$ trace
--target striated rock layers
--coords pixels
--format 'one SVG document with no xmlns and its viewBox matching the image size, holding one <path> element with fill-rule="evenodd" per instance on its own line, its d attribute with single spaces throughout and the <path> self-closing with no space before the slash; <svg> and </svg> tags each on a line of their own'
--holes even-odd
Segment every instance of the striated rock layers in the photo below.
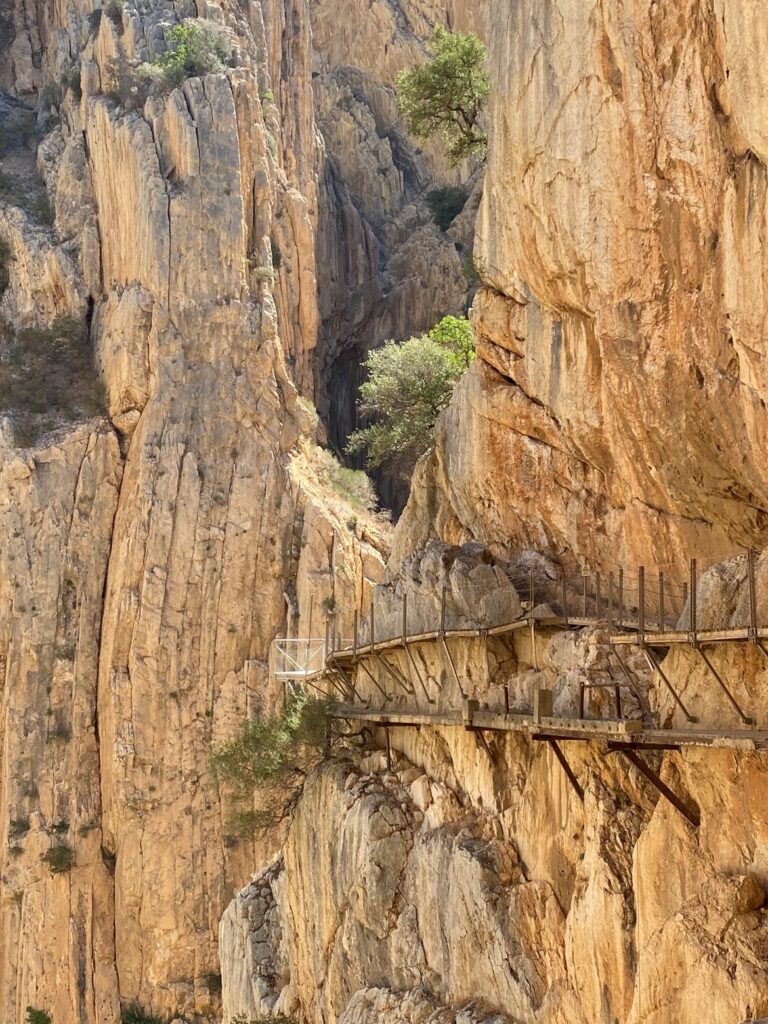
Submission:
<svg viewBox="0 0 768 1024">
<path fill-rule="evenodd" d="M 384 753 L 351 748 L 346 759 L 329 765 L 308 783 L 281 854 L 229 907 L 220 927 L 226 1023 L 241 1013 L 249 1020 L 274 1009 L 310 1023 L 388 1021 L 409 1024 L 489 1020 L 514 1024 L 667 1024 L 671 1021 L 744 1021 L 768 1014 L 768 821 L 764 802 L 768 765 L 764 754 L 714 749 L 643 755 L 701 820 L 696 829 L 627 761 L 600 744 L 566 743 L 563 748 L 585 794 L 582 804 L 548 745 L 514 734 L 479 734 L 460 727 L 390 728 L 394 754 L 391 769 Z M 500 680 L 508 684 L 514 706 L 528 707 L 535 686 L 553 688 L 557 714 L 575 713 L 579 679 L 597 680 L 608 667 L 603 635 L 592 630 L 576 634 L 539 629 L 535 658 L 526 630 L 492 643 L 486 654 L 481 641 L 453 640 L 453 657 L 468 695 L 501 708 Z M 680 651 L 664 667 L 704 726 L 736 720 L 693 651 Z M 763 729 L 768 667 L 757 650 L 733 644 L 711 655 Z M 737 616 L 746 595 L 736 566 L 703 580 L 699 595 L 704 616 Z M 637 671 L 637 694 L 662 720 L 684 725 L 663 686 Z M 421 678 L 450 692 L 450 673 L 437 645 L 414 645 Z M 375 699 L 362 671 L 354 684 Z M 590 711 L 601 714 L 599 690 Z"/>
<path fill-rule="evenodd" d="M 768 83 L 764 54 L 767 25 L 763 4 L 686 1 L 637 7 L 621 3 L 593 7 L 569 0 L 547 0 L 534 15 L 526 5 L 490 2 L 490 70 L 494 85 L 488 113 L 490 136 L 486 184 L 478 221 L 475 259 L 485 283 L 474 306 L 480 358 L 441 421 L 436 451 L 418 476 L 398 547 L 400 556 L 436 529 L 451 541 L 475 538 L 513 552 L 521 546 L 588 558 L 596 567 L 669 561 L 683 554 L 717 555 L 767 539 L 768 479 L 765 462 L 768 385 L 766 366 L 766 139 L 760 111 Z"/>
</svg>

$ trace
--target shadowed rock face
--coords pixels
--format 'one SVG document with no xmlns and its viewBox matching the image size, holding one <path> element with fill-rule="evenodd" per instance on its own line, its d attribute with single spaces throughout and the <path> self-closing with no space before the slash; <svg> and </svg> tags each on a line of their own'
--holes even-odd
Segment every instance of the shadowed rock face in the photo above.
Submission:
<svg viewBox="0 0 768 1024">
<path fill-rule="evenodd" d="M 533 17 L 524 5 L 491 4 L 490 65 L 495 86 L 489 106 L 490 147 L 474 257 L 486 284 L 474 305 L 480 358 L 441 423 L 436 454 L 420 475 L 402 535 L 402 551 L 429 531 L 432 512 L 451 541 L 474 538 L 514 550 L 520 546 L 574 553 L 611 570 L 617 563 L 664 562 L 699 551 L 702 558 L 766 540 L 768 479 L 762 454 L 766 441 L 766 191 L 764 127 L 757 113 L 768 85 L 763 58 L 766 16 L 759 3 L 651 5 L 641 12 L 621 3 L 593 11 L 568 0 L 551 0 Z"/>
</svg>

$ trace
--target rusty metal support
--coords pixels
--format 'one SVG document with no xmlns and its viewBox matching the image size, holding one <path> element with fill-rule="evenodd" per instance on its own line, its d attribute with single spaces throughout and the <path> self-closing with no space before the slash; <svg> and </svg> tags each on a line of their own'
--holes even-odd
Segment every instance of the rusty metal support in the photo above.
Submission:
<svg viewBox="0 0 768 1024">
<path fill-rule="evenodd" d="M 630 748 L 621 748 L 613 752 L 619 752 L 630 761 L 645 778 L 684 816 L 693 827 L 698 828 L 700 824 L 700 816 L 698 812 L 688 807 L 661 779 L 657 773 L 640 758 L 636 751 Z"/>
<path fill-rule="evenodd" d="M 618 592 L 618 624 L 621 625 L 624 620 L 624 574 L 623 567 L 619 567 Z"/>
<path fill-rule="evenodd" d="M 677 705 L 686 717 L 687 721 L 691 723 L 695 723 L 699 720 L 690 714 L 664 672 L 660 663 L 650 648 L 643 646 L 642 651 L 651 669 L 657 671 L 665 684 Z"/>
<path fill-rule="evenodd" d="M 510 713 L 509 685 L 505 681 L 503 688 L 504 694 L 505 716 L 508 717 Z"/>
<path fill-rule="evenodd" d="M 609 628 L 612 628 L 614 621 L 614 591 L 615 585 L 613 572 L 610 572 L 608 578 L 608 617 L 607 619 Z"/>
<path fill-rule="evenodd" d="M 712 663 L 700 644 L 696 643 L 692 645 L 698 653 L 708 669 L 725 694 L 728 700 L 744 724 L 753 726 L 756 725 L 756 719 L 746 715 L 738 704 L 730 690 Z"/>
<path fill-rule="evenodd" d="M 587 605 L 588 583 L 588 575 L 582 572 L 582 617 L 586 620 L 587 612 Z"/>
<path fill-rule="evenodd" d="M 392 772 L 392 760 L 391 739 L 389 727 L 385 725 L 386 750 L 387 766 L 388 771 Z"/>
<path fill-rule="evenodd" d="M 665 581 L 663 572 L 659 572 L 658 578 L 659 588 L 659 613 L 658 617 L 659 623 L 659 628 L 660 632 L 664 632 L 666 624 L 665 607 Z"/>
<path fill-rule="evenodd" d="M 697 635 L 697 562 L 695 558 L 692 558 L 690 564 L 690 589 L 689 594 L 690 598 L 689 609 L 689 639 L 692 643 L 696 643 Z"/>
<path fill-rule="evenodd" d="M 597 572 L 595 575 L 595 590 L 596 612 L 596 620 L 599 622 L 602 618 L 602 601 L 601 578 L 601 573 Z"/>
<path fill-rule="evenodd" d="M 580 801 L 582 804 L 584 801 L 584 792 L 557 741 L 552 738 L 547 738 L 546 742 L 549 744 Z"/>
<path fill-rule="evenodd" d="M 644 566 L 640 566 L 638 570 L 639 602 L 639 607 L 638 611 L 639 619 L 639 640 L 641 648 L 645 649 L 645 570 Z"/>
<path fill-rule="evenodd" d="M 402 677 L 393 669 L 384 656 L 384 655 L 378 652 L 373 652 L 374 660 L 383 667 L 385 671 L 395 683 L 397 685 L 403 688 L 406 693 L 410 693 L 415 697 L 415 691 L 407 684 L 406 680 Z"/>
<path fill-rule="evenodd" d="M 643 704 L 636 686 L 631 674 L 624 661 L 619 654 L 616 648 L 612 647 L 608 649 L 618 663 L 623 674 L 626 680 L 626 685 L 637 701 L 642 711 Z"/>
<path fill-rule="evenodd" d="M 488 743 L 483 733 L 482 729 L 471 726 L 467 727 L 474 735 L 477 743 L 483 748 L 489 759 L 492 765 L 495 765 L 495 759 Z"/>
<path fill-rule="evenodd" d="M 420 685 L 426 699 L 429 704 L 435 703 L 430 697 L 426 686 L 422 679 L 409 645 L 408 643 L 407 624 L 407 594 L 403 593 L 403 600 L 402 635 L 402 643 L 407 658 L 413 672 Z"/>
<path fill-rule="evenodd" d="M 440 641 L 450 666 L 453 675 L 460 692 L 463 699 L 468 698 L 461 684 L 458 673 L 449 648 L 444 635 L 440 635 Z"/>
<path fill-rule="evenodd" d="M 365 659 L 361 658 L 358 663 L 363 669 L 366 674 L 385 699 L 389 699 L 389 696 L 381 686 L 378 681 L 370 671 L 365 663 Z"/>
</svg>

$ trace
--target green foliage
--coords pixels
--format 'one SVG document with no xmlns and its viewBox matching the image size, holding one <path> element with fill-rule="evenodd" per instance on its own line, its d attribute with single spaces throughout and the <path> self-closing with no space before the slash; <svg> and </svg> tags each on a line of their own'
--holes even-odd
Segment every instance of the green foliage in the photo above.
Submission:
<svg viewBox="0 0 768 1024">
<path fill-rule="evenodd" d="M 10 838 L 17 838 L 29 832 L 30 824 L 29 818 L 25 816 L 20 818 L 10 820 L 8 833 Z"/>
<path fill-rule="evenodd" d="M 182 84 L 186 79 L 223 71 L 231 62 L 233 51 L 233 37 L 227 28 L 212 20 L 203 18 L 185 19 L 182 24 L 176 25 L 167 34 L 168 49 L 154 61 L 140 66 L 140 73 L 147 75 L 153 83 L 153 91 L 162 93 L 168 92 Z"/>
<path fill-rule="evenodd" d="M 430 331 L 428 336 L 444 348 L 461 372 L 469 368 L 475 358 L 474 336 L 471 324 L 466 317 L 455 317 L 450 315 L 445 317 Z"/>
<path fill-rule="evenodd" d="M 272 263 L 275 270 L 279 269 L 282 263 L 282 256 L 281 251 L 277 242 L 274 238 L 270 238 L 270 244 L 272 260 Z"/>
<path fill-rule="evenodd" d="M 283 1014 L 268 1015 L 255 1018 L 250 1018 L 243 1014 L 235 1016 L 232 1020 L 232 1024 L 262 1024 L 262 1022 L 272 1022 L 272 1024 L 297 1024 L 296 1019 Z"/>
<path fill-rule="evenodd" d="M 140 63 L 120 58 L 110 60 L 108 67 L 108 95 L 127 110 L 141 109 L 150 95 L 166 95 L 189 78 L 222 71 L 231 64 L 233 53 L 233 36 L 228 28 L 212 20 L 203 18 L 187 18 L 183 23 L 175 25 L 167 32 L 168 49 L 152 61 Z"/>
<path fill-rule="evenodd" d="M 134 1002 L 128 1006 L 123 1008 L 121 1012 L 121 1020 L 122 1024 L 164 1024 L 164 1022 L 159 1018 L 146 1013 L 142 1010 L 138 1004 Z"/>
<path fill-rule="evenodd" d="M 331 733 L 329 713 L 330 702 L 325 700 L 311 700 L 302 692 L 289 696 L 283 713 L 246 721 L 232 740 L 214 749 L 210 756 L 210 766 L 215 779 L 227 789 L 232 798 L 235 809 L 230 825 L 234 833 L 242 835 L 268 832 L 290 816 L 300 796 L 306 777 L 328 757 Z M 259 809 L 254 809 L 254 797 L 258 797 Z"/>
<path fill-rule="evenodd" d="M 63 91 L 70 90 L 78 101 L 82 98 L 81 73 L 81 64 L 78 62 L 70 65 L 66 65 L 62 71 L 60 82 Z"/>
<path fill-rule="evenodd" d="M 51 1018 L 49 1014 L 41 1010 L 28 1006 L 26 1009 L 26 1013 L 25 1024 L 51 1024 Z"/>
<path fill-rule="evenodd" d="M 427 201 L 435 221 L 442 231 L 446 231 L 465 206 L 468 198 L 467 192 L 463 188 L 448 187 L 430 191 L 427 195 Z"/>
<path fill-rule="evenodd" d="M 210 992 L 216 994 L 220 994 L 222 990 L 222 974 L 215 972 L 209 972 L 203 975 L 203 980 Z"/>
<path fill-rule="evenodd" d="M 62 843 L 53 846 L 42 856 L 42 861 L 48 865 L 51 873 L 56 874 L 68 872 L 73 867 L 75 858 L 74 851 L 67 845 Z"/>
<path fill-rule="evenodd" d="M 451 160 L 458 162 L 471 155 L 484 154 L 488 138 L 478 125 L 482 106 L 490 91 L 490 80 L 485 69 L 486 49 L 475 34 L 454 33 L 437 26 L 430 42 L 431 58 L 421 66 L 399 73 L 396 84 L 401 111 L 407 128 L 418 139 L 426 140 L 440 135 Z"/>
<path fill-rule="evenodd" d="M 124 5 L 123 0 L 107 0 L 103 7 L 104 12 L 117 29 L 122 33 L 123 25 L 123 15 Z"/>
<path fill-rule="evenodd" d="M 5 343 L 0 349 L 0 409 L 12 415 L 17 445 L 28 446 L 34 444 L 41 434 L 59 424 L 104 413 L 104 391 L 93 362 L 92 352 L 84 323 L 64 318 L 47 329 L 29 328 L 14 333 L 7 325 L 0 332 Z"/>
<path fill-rule="evenodd" d="M 359 511 L 373 512 L 376 508 L 377 500 L 373 484 L 365 472 L 348 468 L 342 465 L 331 452 L 318 447 L 313 454 L 312 461 L 319 480 L 329 490 L 333 491 L 340 499 Z"/>
<path fill-rule="evenodd" d="M 446 317 L 426 335 L 415 337 L 402 343 L 388 342 L 380 349 L 370 353 L 365 363 L 369 376 L 361 388 L 361 412 L 374 420 L 371 425 L 353 432 L 348 443 L 347 452 L 365 452 L 367 467 L 375 468 L 391 460 L 419 458 L 432 444 L 434 425 L 438 415 L 449 403 L 457 382 L 474 358 L 471 324 L 463 318 Z"/>
</svg>

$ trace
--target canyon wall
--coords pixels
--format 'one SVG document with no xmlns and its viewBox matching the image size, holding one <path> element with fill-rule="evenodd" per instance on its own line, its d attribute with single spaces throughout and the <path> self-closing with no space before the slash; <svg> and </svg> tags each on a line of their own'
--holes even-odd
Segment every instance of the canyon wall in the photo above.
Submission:
<svg viewBox="0 0 768 1024">
<path fill-rule="evenodd" d="M 763 6 L 686 0 L 639 9 L 625 2 L 592 9 L 568 0 L 548 0 L 534 17 L 525 5 L 490 4 L 490 66 L 493 87 L 488 112 L 490 138 L 486 182 L 478 220 L 475 260 L 484 282 L 474 309 L 479 358 L 439 426 L 436 451 L 420 470 L 397 550 L 400 556 L 435 530 L 450 540 L 479 539 L 509 553 L 522 546 L 588 559 L 596 568 L 615 569 L 618 564 L 665 563 L 697 552 L 702 558 L 765 542 L 768 477 L 761 454 L 766 444 L 766 187 L 764 131 L 756 113 L 768 86 L 763 55 L 766 27 Z"/>
<path fill-rule="evenodd" d="M 397 527 L 380 614 L 395 620 L 403 592 L 434 630 L 443 586 L 498 578 L 524 550 L 549 554 L 551 575 L 585 560 L 603 572 L 641 564 L 682 573 L 691 554 L 708 566 L 746 545 L 764 549 L 767 537 L 765 279 L 766 148 L 762 118 L 768 21 L 759 4 L 725 5 L 718 0 L 588 6 L 563 0 L 532 6 L 490 1 L 487 11 L 492 92 L 488 112 L 490 144 L 474 254 L 483 285 L 473 307 L 479 357 L 438 423 L 436 445 L 417 467 L 408 508 Z M 768 1016 L 765 752 L 689 748 L 645 756 L 700 823 L 695 827 L 623 758 L 598 744 L 567 744 L 583 803 L 547 744 L 444 726 L 389 729 L 393 763 L 387 764 L 383 731 L 357 741 L 309 782 L 280 854 L 229 907 L 221 924 L 225 1020 L 277 1010 L 309 1022 L 457 1022 L 485 1020 L 550 1024 L 667 1024 L 670 1020 L 740 1022 Z M 451 641 L 455 673 L 437 644 L 391 653 L 391 666 L 412 688 L 399 690 L 381 668 L 377 678 L 392 707 L 456 710 L 465 693 L 499 710 L 506 684 L 514 709 L 530 711 L 535 688 L 553 689 L 557 714 L 575 715 L 580 683 L 613 679 L 604 633 L 539 629 L 535 649 L 526 630 L 507 642 Z M 669 653 L 663 669 L 701 726 L 734 729 L 743 725 L 694 650 Z M 748 621 L 744 558 L 713 567 L 698 584 L 700 621 L 735 626 Z M 709 656 L 762 730 L 768 665 L 756 646 L 726 644 Z M 662 683 L 634 661 L 637 701 L 624 711 L 668 726 L 689 727 Z M 359 670 L 354 680 L 363 700 L 382 705 L 381 692 Z M 483 624 L 481 591 L 458 608 L 473 625 Z M 764 553 L 758 566 L 758 604 L 765 619 L 768 579 Z M 588 713 L 611 718 L 611 701 L 594 690 Z"/>
<path fill-rule="evenodd" d="M 315 440 L 343 440 L 353 417 L 353 381 L 338 357 L 352 348 L 356 353 L 464 308 L 469 290 L 461 266 L 471 244 L 471 221 L 453 238 L 434 225 L 423 194 L 432 186 L 469 179 L 474 168 L 453 171 L 433 149 L 421 153 L 401 132 L 391 86 L 397 70 L 418 58 L 434 23 L 463 23 L 450 2 L 337 6 L 300 0 L 111 3 L 102 9 L 85 0 L 32 4 L 19 0 L 0 7 L 0 231 L 2 354 L 7 363 L 19 339 L 49 360 L 44 377 L 68 379 L 55 351 L 85 336 L 93 347 L 105 394 L 106 417 L 78 399 L 77 389 L 95 390 L 95 378 L 60 385 L 67 415 L 43 407 L 53 381 L 23 391 L 30 415 L 4 376 L 0 425 L 0 659 L 2 682 L 0 797 L 0 1017 L 9 1024 L 24 1020 L 27 1005 L 49 1012 L 56 1023 L 114 1024 L 132 1001 L 148 1013 L 216 1020 L 221 998 L 216 932 L 223 907 L 268 851 L 233 835 L 206 764 L 211 745 L 231 735 L 245 716 L 276 704 L 267 669 L 272 638 L 323 627 L 321 609 L 342 592 L 363 610 L 389 547 L 388 525 L 337 484 Z M 168 27 L 186 17 L 208 17 L 234 34 L 232 66 L 143 102 L 131 66 L 162 54 Z M 342 24 L 358 33 L 355 47 L 344 42 Z"/>
<path fill-rule="evenodd" d="M 236 898 L 221 921 L 225 1021 L 277 1011 L 309 1023 L 394 1021 L 404 1024 L 492 1021 L 505 1024 L 652 1024 L 704 1020 L 739 1023 L 768 1014 L 768 826 L 764 799 L 768 761 L 764 751 L 689 747 L 641 754 L 699 823 L 691 824 L 626 758 L 603 743 L 564 742 L 560 745 L 583 793 L 577 793 L 549 745 L 519 734 L 427 725 L 389 728 L 393 762 L 388 765 L 381 728 L 366 743 L 350 739 L 347 749 L 308 782 L 279 858 Z M 457 679 L 438 643 L 420 642 L 387 655 L 392 670 L 415 687 L 409 694 L 372 663 L 379 685 L 393 692 L 387 706 L 431 712 L 460 708 L 463 695 L 501 713 L 506 686 L 512 711 L 529 713 L 536 688 L 552 690 L 556 716 L 577 716 L 580 683 L 608 685 L 588 692 L 588 715 L 614 718 L 613 688 L 626 682 L 608 651 L 605 630 L 537 627 L 534 646 L 528 629 L 502 636 L 449 641 Z M 444 548 L 442 563 L 452 621 L 472 626 L 481 604 L 494 601 L 511 566 Z M 682 647 L 665 660 L 664 669 L 701 728 L 741 728 L 741 723 L 694 651 Z M 755 646 L 733 644 L 709 652 L 718 671 L 763 730 L 768 664 Z M 638 650 L 624 649 L 634 691 L 623 690 L 624 715 L 652 717 L 672 728 L 691 728 L 658 677 L 651 677 Z M 738 624 L 748 600 L 743 560 L 704 575 L 698 591 L 702 623 Z M 440 604 L 434 588 L 437 550 L 397 581 L 397 593 L 382 599 L 382 622 L 404 594 L 432 620 Z M 353 681 L 362 703 L 383 704 L 368 673 L 358 668 Z M 761 602 L 768 600 L 768 561 L 763 557 L 756 571 Z M 460 604 L 471 580 L 475 600 Z"/>
</svg>

